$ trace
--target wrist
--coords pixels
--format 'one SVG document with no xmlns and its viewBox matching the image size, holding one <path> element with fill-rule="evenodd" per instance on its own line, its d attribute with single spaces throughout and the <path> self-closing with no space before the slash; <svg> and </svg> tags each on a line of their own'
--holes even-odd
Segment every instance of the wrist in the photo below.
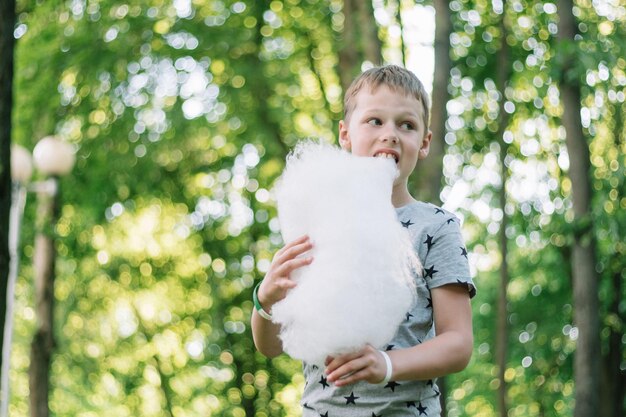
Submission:
<svg viewBox="0 0 626 417">
<path fill-rule="evenodd" d="M 385 364 L 385 375 L 383 379 L 379 384 L 380 385 L 385 385 L 391 380 L 393 372 L 393 366 L 391 360 L 391 359 L 387 353 L 387 352 L 380 350 L 379 352 L 383 357 Z"/>
<path fill-rule="evenodd" d="M 274 303 L 268 298 L 268 295 L 264 283 L 264 279 L 256 285 L 255 291 L 259 302 L 265 311 L 270 312 L 272 307 Z"/>
<path fill-rule="evenodd" d="M 261 283 L 257 284 L 253 291 L 253 300 L 255 309 L 260 316 L 265 319 L 270 321 L 272 320 L 272 316 L 270 311 L 265 309 L 259 297 L 259 289 L 261 285 L 262 281 Z"/>
</svg>

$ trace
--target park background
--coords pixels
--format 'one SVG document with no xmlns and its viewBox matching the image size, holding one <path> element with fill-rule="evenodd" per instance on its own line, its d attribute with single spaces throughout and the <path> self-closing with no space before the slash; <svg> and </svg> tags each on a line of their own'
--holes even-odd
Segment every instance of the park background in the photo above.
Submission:
<svg viewBox="0 0 626 417">
<path fill-rule="evenodd" d="M 36 197 L 29 196 L 22 221 L 19 276 L 16 284 L 9 381 L 10 416 L 44 416 L 28 410 L 33 391 L 46 392 L 44 412 L 56 416 L 298 416 L 303 380 L 298 363 L 284 356 L 269 361 L 255 352 L 249 328 L 252 288 L 263 276 L 281 240 L 272 191 L 290 149 L 301 138 L 314 137 L 334 143 L 342 109 L 342 93 L 353 76 L 375 63 L 402 63 L 421 77 L 432 94 L 433 150 L 412 178 L 413 194 L 456 212 L 462 221 L 478 292 L 474 301 L 475 352 L 467 370 L 446 378 L 442 387 L 447 416 L 530 416 L 623 417 L 625 410 L 626 335 L 625 237 L 626 221 L 625 170 L 626 8 L 620 0 L 568 1 L 485 0 L 423 1 L 397 0 L 245 0 L 43 1 L 17 0 L 15 22 L 4 4 L 2 20 L 12 24 L 16 53 L 0 57 L 3 69 L 15 62 L 10 106 L 12 124 L 2 126 L 2 167 L 8 167 L 8 140 L 31 151 L 40 138 L 53 134 L 73 146 L 77 162 L 71 174 L 61 178 L 58 221 L 37 227 Z M 53 236 L 56 250 L 53 318 L 38 317 L 33 281 L 36 234 Z M 30 351 L 41 320 L 53 320 L 54 345 Z M 35 367 L 50 367 L 49 378 L 28 377 Z"/>
</svg>

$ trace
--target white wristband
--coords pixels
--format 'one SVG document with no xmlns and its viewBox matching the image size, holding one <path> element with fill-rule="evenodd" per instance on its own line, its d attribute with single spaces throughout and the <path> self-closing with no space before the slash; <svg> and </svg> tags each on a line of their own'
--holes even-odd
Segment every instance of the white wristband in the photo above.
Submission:
<svg viewBox="0 0 626 417">
<path fill-rule="evenodd" d="M 380 385 L 385 385 L 390 381 L 392 374 L 393 371 L 392 364 L 391 360 L 388 354 L 384 351 L 378 351 L 382 354 L 386 364 L 386 374 L 384 378 L 379 384 Z"/>
</svg>

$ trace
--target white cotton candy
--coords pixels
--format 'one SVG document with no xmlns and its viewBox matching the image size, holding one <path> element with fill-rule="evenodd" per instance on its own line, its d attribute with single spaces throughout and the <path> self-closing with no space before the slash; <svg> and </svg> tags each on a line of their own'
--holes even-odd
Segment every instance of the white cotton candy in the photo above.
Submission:
<svg viewBox="0 0 626 417">
<path fill-rule="evenodd" d="M 272 310 L 273 320 L 281 325 L 280 337 L 285 351 L 291 356 L 312 364 L 322 365 L 327 357 L 358 350 L 368 344 L 378 348 L 384 347 L 393 337 L 399 325 L 415 302 L 415 274 L 421 270 L 407 231 L 400 223 L 391 202 L 392 184 L 398 173 L 394 159 L 362 157 L 355 156 L 336 147 L 305 141 L 288 158 L 286 167 L 276 189 L 279 218 L 283 239 L 287 243 L 307 233 L 315 247 L 304 256 L 314 256 L 312 263 L 293 272 L 290 277 L 298 284 L 284 299 L 274 305 Z"/>
</svg>

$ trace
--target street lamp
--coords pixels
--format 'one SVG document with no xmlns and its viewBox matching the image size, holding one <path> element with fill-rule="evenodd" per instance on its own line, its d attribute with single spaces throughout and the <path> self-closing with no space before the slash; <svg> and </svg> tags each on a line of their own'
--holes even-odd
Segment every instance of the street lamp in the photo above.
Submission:
<svg viewBox="0 0 626 417">
<path fill-rule="evenodd" d="M 24 185 L 28 184 L 32 176 L 33 166 L 32 158 L 29 151 L 25 148 L 19 145 L 12 145 L 11 154 L 11 175 L 13 183 L 16 184 Z"/>
<path fill-rule="evenodd" d="M 72 170 L 75 160 L 74 150 L 71 145 L 53 136 L 48 136 L 40 140 L 35 147 L 33 153 L 36 168 L 48 178 L 41 189 L 37 191 L 37 216 L 34 255 L 35 300 L 37 324 L 31 347 L 29 375 L 30 401 L 30 412 L 32 417 L 47 417 L 49 413 L 48 401 L 49 387 L 49 375 L 52 353 L 55 345 L 53 331 L 54 284 L 55 276 L 56 252 L 54 245 L 54 228 L 58 219 L 60 202 L 58 177 L 67 174 Z"/>
<path fill-rule="evenodd" d="M 47 136 L 40 140 L 34 148 L 33 153 L 35 165 L 40 172 L 48 176 L 63 176 L 71 172 L 75 162 L 75 156 L 73 147 L 69 144 L 61 140 L 54 136 Z"/>
<path fill-rule="evenodd" d="M 34 191 L 37 195 L 36 235 L 34 249 L 34 269 L 36 329 L 31 346 L 29 376 L 30 398 L 30 412 L 32 417 L 45 417 L 49 415 L 48 402 L 50 362 L 54 346 L 53 329 L 53 311 L 55 268 L 54 228 L 58 219 L 59 203 L 59 184 L 58 177 L 70 173 L 75 163 L 74 149 L 71 145 L 53 136 L 47 136 L 40 140 L 33 150 L 34 164 L 37 169 L 46 179 L 26 186 L 32 172 L 32 164 L 29 153 L 23 148 L 16 147 L 12 151 L 12 177 L 14 184 L 14 197 L 10 227 L 11 252 L 10 282 L 7 318 L 11 317 L 10 325 L 5 327 L 5 344 L 2 351 L 10 356 L 10 334 L 7 339 L 7 332 L 12 331 L 12 309 L 14 289 L 18 265 L 17 258 L 20 227 L 27 191 Z M 6 416 L 8 411 L 8 370 L 9 358 L 4 357 L 2 376 L 2 416 Z"/>
<path fill-rule="evenodd" d="M 4 417 L 8 416 L 10 358 L 11 354 L 13 327 L 14 295 L 19 266 L 19 239 L 21 222 L 27 195 L 27 186 L 32 175 L 33 168 L 32 157 L 27 149 L 18 145 L 13 145 L 11 151 L 11 168 L 12 190 L 9 224 L 9 253 L 10 259 L 7 289 L 6 311 L 2 352 L 2 365 L 0 387 L 0 415 Z"/>
</svg>

